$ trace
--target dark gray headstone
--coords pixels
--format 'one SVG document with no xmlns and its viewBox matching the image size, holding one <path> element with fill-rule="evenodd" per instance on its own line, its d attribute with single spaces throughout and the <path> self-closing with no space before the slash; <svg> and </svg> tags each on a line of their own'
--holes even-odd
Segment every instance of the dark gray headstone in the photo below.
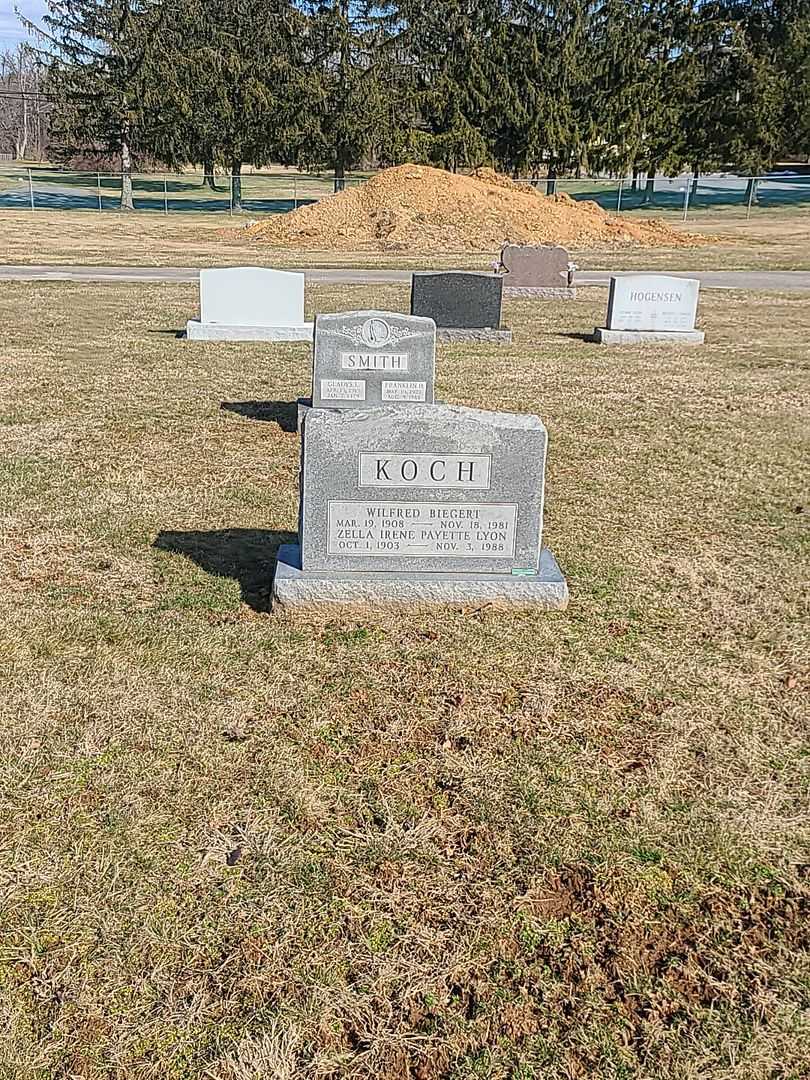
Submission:
<svg viewBox="0 0 810 1080">
<path fill-rule="evenodd" d="M 500 328 L 503 292 L 503 278 L 499 275 L 456 271 L 446 272 L 414 272 L 412 283 L 411 315 L 432 318 L 438 328 Z"/>
</svg>

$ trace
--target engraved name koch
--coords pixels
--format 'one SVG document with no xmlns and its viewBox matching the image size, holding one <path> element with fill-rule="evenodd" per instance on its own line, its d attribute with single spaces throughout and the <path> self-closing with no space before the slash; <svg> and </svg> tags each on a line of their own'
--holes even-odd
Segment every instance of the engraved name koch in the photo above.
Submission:
<svg viewBox="0 0 810 1080">
<path fill-rule="evenodd" d="M 491 478 L 491 455 L 442 455 L 422 453 L 397 453 L 361 452 L 359 456 L 359 486 L 378 488 L 416 488 L 486 490 L 490 488 Z"/>
</svg>

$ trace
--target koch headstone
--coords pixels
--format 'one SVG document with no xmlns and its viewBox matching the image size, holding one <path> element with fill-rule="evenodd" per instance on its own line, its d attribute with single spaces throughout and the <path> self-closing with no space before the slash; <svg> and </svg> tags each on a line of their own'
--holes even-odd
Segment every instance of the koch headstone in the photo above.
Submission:
<svg viewBox="0 0 810 1080">
<path fill-rule="evenodd" d="M 551 553 L 542 547 L 547 430 L 537 417 L 438 405 L 412 404 L 354 411 L 312 410 L 303 429 L 299 544 L 281 548 L 273 589 L 276 604 L 309 609 L 361 604 L 397 605 L 483 602 L 565 608 L 568 598 L 566 583 Z"/>
<path fill-rule="evenodd" d="M 187 322 L 186 335 L 191 340 L 246 341 L 312 341 L 313 324 L 304 322 L 304 274 L 257 267 L 241 267 L 221 269 L 205 269 L 200 272 L 200 319 Z"/>
<path fill-rule="evenodd" d="M 299 428 L 310 407 L 341 410 L 407 403 L 434 404 L 436 327 L 432 319 L 375 311 L 359 311 L 316 316 L 313 356 L 312 397 L 299 400 Z"/>
<path fill-rule="evenodd" d="M 572 265 L 568 251 L 561 246 L 539 245 L 506 245 L 501 252 L 501 265 L 504 271 L 504 295 L 508 297 L 521 297 L 539 299 L 576 299 L 576 291 L 572 284 Z"/>
<path fill-rule="evenodd" d="M 443 272 L 415 272 L 412 280 L 411 315 L 432 318 L 437 327 L 437 340 L 445 342 L 471 342 L 512 344 L 512 331 L 501 327 L 503 291 L 503 276 L 497 274 L 455 271 Z"/>
<path fill-rule="evenodd" d="M 605 344 L 635 344 L 641 342 L 656 342 L 682 344 L 703 344 L 705 334 L 695 329 L 699 291 L 699 280 L 654 274 L 629 274 L 611 277 L 606 328 L 595 328 L 595 341 Z"/>
</svg>

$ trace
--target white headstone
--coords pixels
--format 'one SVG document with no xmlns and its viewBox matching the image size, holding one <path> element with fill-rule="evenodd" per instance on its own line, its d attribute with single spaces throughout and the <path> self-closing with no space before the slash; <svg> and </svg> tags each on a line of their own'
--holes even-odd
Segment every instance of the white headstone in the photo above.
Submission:
<svg viewBox="0 0 810 1080">
<path fill-rule="evenodd" d="M 205 325 L 219 325 L 235 327 L 253 327 L 296 326 L 304 323 L 304 274 L 257 267 L 239 267 L 222 269 L 203 269 L 200 274 L 200 292 L 201 322 Z"/>
<path fill-rule="evenodd" d="M 685 332 L 694 331 L 698 304 L 699 280 L 654 274 L 630 274 L 611 277 L 607 322 L 607 329 L 621 331 L 652 331 Z"/>
</svg>

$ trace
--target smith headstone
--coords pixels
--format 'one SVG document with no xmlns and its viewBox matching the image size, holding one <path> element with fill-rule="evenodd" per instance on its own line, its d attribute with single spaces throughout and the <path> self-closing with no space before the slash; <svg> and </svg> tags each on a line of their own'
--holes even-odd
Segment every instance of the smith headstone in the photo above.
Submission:
<svg viewBox="0 0 810 1080">
<path fill-rule="evenodd" d="M 363 311 L 320 315 L 316 317 L 313 362 L 313 386 L 312 403 L 315 408 L 345 409 L 399 403 L 434 403 L 436 328 L 433 320 L 386 312 Z"/>
<path fill-rule="evenodd" d="M 273 592 L 278 603 L 304 606 L 374 602 L 384 604 L 486 601 L 565 607 L 568 590 L 552 555 L 542 549 L 544 483 L 547 431 L 537 417 L 445 406 L 406 405 L 351 412 L 312 411 L 304 428 L 301 482 L 300 545 L 281 549 Z"/>
<path fill-rule="evenodd" d="M 304 274 L 256 267 L 241 267 L 221 269 L 205 269 L 200 272 L 200 319 L 188 321 L 186 335 L 191 340 L 243 341 L 256 340 L 283 341 L 307 341 L 312 339 L 313 325 L 304 321 Z"/>
<path fill-rule="evenodd" d="M 503 275 L 457 271 L 443 272 L 415 272 L 412 280 L 411 315 L 430 318 L 437 324 L 437 340 L 448 342 L 474 342 L 511 344 L 512 332 L 501 327 L 503 292 Z"/>
<path fill-rule="evenodd" d="M 509 297 L 520 297 L 540 299 L 576 299 L 576 292 L 571 283 L 571 263 L 569 253 L 563 247 L 546 245 L 506 245 L 501 252 L 501 265 L 505 271 L 504 282 L 504 294 Z"/>
<path fill-rule="evenodd" d="M 664 275 L 648 274 L 629 274 L 611 277 L 606 327 L 595 329 L 595 339 L 604 344 L 632 344 L 640 342 L 664 342 L 684 344 L 702 344 L 705 334 L 695 329 L 699 292 L 699 280 Z"/>
</svg>

